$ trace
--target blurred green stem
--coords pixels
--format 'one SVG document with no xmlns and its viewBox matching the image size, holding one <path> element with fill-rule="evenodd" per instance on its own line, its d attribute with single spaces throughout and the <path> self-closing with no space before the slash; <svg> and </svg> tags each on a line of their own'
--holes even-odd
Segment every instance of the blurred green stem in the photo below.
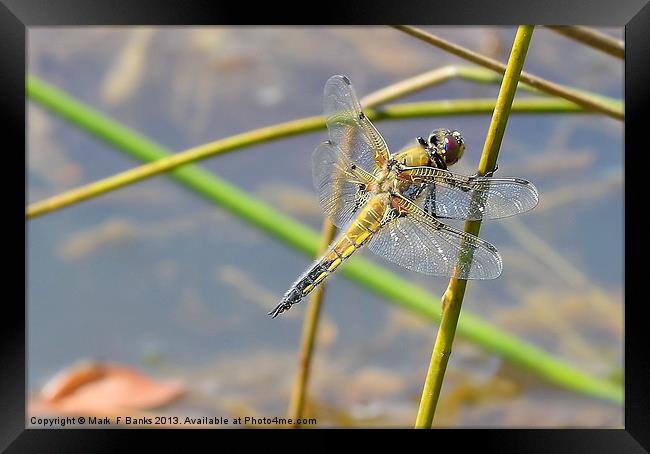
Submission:
<svg viewBox="0 0 650 454">
<path fill-rule="evenodd" d="M 25 218 L 29 219 L 57 210 L 129 185 L 199 160 L 237 149 L 293 135 L 325 129 L 323 116 L 316 116 L 291 121 L 246 132 L 189 149 L 94 182 L 28 205 Z M 61 91 L 33 76 L 29 76 L 27 83 L 27 93 L 31 99 L 55 111 L 61 116 L 74 123 L 83 123 L 91 133 L 102 136 L 109 143 L 119 148 L 140 142 L 140 138 L 127 129 L 66 95 Z M 451 115 L 466 115 L 491 113 L 494 108 L 494 99 L 471 99 L 467 100 L 439 101 L 403 104 L 383 107 L 380 111 L 367 110 L 366 114 L 373 120 L 394 119 L 402 119 Z M 549 98 L 519 99 L 513 107 L 513 111 L 524 113 L 585 113 L 582 108 L 566 100 Z"/>
<path fill-rule="evenodd" d="M 442 300 L 441 322 L 437 334 L 415 424 L 415 428 L 431 428 L 447 365 L 451 352 L 466 287 L 467 281 L 451 278 Z M 483 175 L 496 168 L 496 161 L 516 91 L 519 78 L 525 59 L 534 28 L 533 26 L 520 26 L 517 31 L 486 139 L 478 168 L 478 175 Z M 474 235 L 478 235 L 480 228 L 480 221 L 465 221 L 465 231 Z"/>
</svg>

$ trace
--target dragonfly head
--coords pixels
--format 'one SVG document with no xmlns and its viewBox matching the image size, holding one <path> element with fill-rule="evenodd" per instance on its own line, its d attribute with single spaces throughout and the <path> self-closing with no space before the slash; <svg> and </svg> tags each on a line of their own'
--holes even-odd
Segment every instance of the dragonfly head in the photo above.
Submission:
<svg viewBox="0 0 650 454">
<path fill-rule="evenodd" d="M 464 141 L 460 132 L 456 130 L 442 129 L 435 129 L 429 136 L 428 141 L 431 147 L 434 151 L 438 151 L 445 161 L 448 166 L 455 164 L 462 156 L 465 150 L 465 146 Z"/>
</svg>

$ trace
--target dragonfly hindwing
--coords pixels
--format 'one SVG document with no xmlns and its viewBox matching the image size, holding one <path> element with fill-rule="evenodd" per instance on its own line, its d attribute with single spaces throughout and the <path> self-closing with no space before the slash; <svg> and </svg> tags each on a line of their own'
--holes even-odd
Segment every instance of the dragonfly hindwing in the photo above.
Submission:
<svg viewBox="0 0 650 454">
<path fill-rule="evenodd" d="M 370 198 L 371 194 L 365 190 L 364 185 L 359 185 L 356 192 L 355 197 L 355 205 L 352 213 L 357 213 L 361 207 L 363 207 Z"/>
</svg>

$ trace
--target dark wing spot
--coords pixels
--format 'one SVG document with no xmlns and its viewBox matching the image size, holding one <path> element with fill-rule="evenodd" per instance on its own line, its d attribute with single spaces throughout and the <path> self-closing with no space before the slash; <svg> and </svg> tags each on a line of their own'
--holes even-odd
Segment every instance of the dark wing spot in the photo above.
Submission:
<svg viewBox="0 0 650 454">
<path fill-rule="evenodd" d="M 365 118 L 365 114 L 362 112 L 360 112 L 358 117 L 359 117 L 360 120 L 363 120 Z"/>
<path fill-rule="evenodd" d="M 345 76 L 341 76 L 342 79 L 347 85 L 351 85 L 351 83 L 349 79 Z"/>
</svg>

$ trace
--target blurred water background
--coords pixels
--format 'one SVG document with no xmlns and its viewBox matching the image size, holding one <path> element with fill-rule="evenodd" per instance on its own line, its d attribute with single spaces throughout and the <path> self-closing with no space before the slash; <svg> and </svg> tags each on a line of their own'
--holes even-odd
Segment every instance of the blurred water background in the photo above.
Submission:
<svg viewBox="0 0 650 454">
<path fill-rule="evenodd" d="M 284 416 L 295 369 L 305 304 L 272 321 L 266 315 L 311 260 L 182 188 L 163 175 L 27 222 L 28 391 L 33 394 L 56 372 L 81 359 L 126 363 L 159 377 L 184 379 L 189 394 L 159 414 L 237 416 Z M 425 70 L 466 62 L 387 27 L 362 27 L 30 28 L 28 32 L 28 71 L 167 147 L 177 151 L 262 126 L 321 113 L 323 84 L 333 74 L 348 74 L 360 96 Z M 594 375 L 622 379 L 623 349 L 623 123 L 600 115 L 511 115 L 499 158 L 499 176 L 514 175 L 532 180 L 540 191 L 540 204 L 533 212 L 510 219 L 483 223 L 480 235 L 497 246 L 505 261 L 501 279 L 469 284 L 463 308 Z M 413 426 L 436 329 L 435 325 L 397 308 L 338 275 L 329 281 L 310 388 L 309 415 L 317 417 L 320 426 Z M 434 425 L 458 427 L 622 427 L 622 407 L 554 387 L 466 341 L 457 338 Z M 326 134 L 321 131 L 244 149 L 203 161 L 200 165 L 314 228 L 319 230 L 323 217 L 311 181 L 311 152 Z M 28 101 L 28 203 L 133 167 L 136 162 Z M 623 95 L 623 62 L 539 27 L 534 33 L 524 70 L 542 77 L 620 99 Z M 456 172 L 475 173 L 490 115 L 378 122 L 377 126 L 393 150 L 439 126 L 462 130 L 468 149 Z M 515 27 L 426 27 L 444 38 L 505 61 L 515 34 Z M 499 87 L 454 80 L 407 97 L 403 101 L 495 97 Z M 448 280 L 410 273 L 364 251 L 360 252 L 440 296 Z M 622 29 L 601 30 L 622 40 Z"/>
</svg>

